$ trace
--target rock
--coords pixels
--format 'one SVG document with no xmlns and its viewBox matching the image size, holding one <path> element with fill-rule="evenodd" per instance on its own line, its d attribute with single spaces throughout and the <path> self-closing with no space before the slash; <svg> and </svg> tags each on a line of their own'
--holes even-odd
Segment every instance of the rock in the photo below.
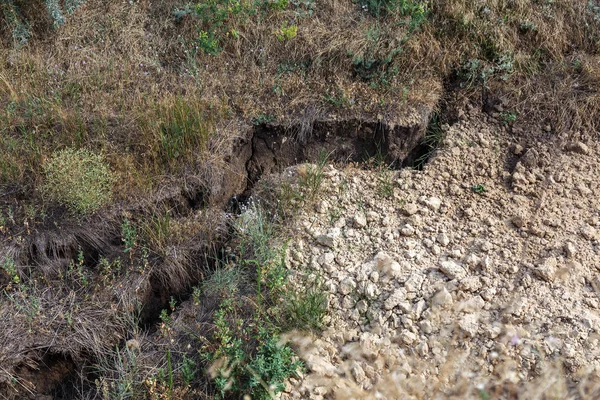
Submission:
<svg viewBox="0 0 600 400">
<path fill-rule="evenodd" d="M 420 330 L 425 334 L 430 334 L 433 330 L 431 322 L 427 320 L 422 320 L 424 321 L 420 321 L 418 325 L 419 325 Z"/>
<path fill-rule="evenodd" d="M 411 216 L 417 213 L 418 212 L 418 208 L 415 204 L 411 203 L 409 203 L 404 206 L 402 210 L 403 213 L 408 216 Z"/>
<path fill-rule="evenodd" d="M 406 281 L 404 285 L 405 288 L 407 292 L 412 293 L 419 292 L 421 289 L 425 277 L 422 273 L 418 272 L 415 272 L 410 275 Z"/>
<path fill-rule="evenodd" d="M 377 294 L 378 296 L 379 291 L 376 285 L 373 283 L 369 281 L 364 281 L 366 282 L 361 282 L 359 285 L 360 292 L 363 294 L 368 298 L 372 298 L 376 297 Z"/>
<path fill-rule="evenodd" d="M 346 278 L 340 282 L 340 284 L 338 287 L 338 292 L 343 295 L 347 295 L 351 293 L 356 287 L 356 282 L 351 278 Z"/>
<path fill-rule="evenodd" d="M 461 330 L 466 333 L 469 337 L 473 337 L 477 334 L 479 327 L 479 316 L 476 314 L 467 314 L 459 320 L 458 325 Z"/>
<path fill-rule="evenodd" d="M 467 270 L 460 265 L 453 261 L 450 260 L 441 262 L 440 266 L 440 270 L 447 276 L 451 279 L 457 279 L 459 280 L 464 278 L 468 275 Z"/>
<path fill-rule="evenodd" d="M 581 229 L 581 233 L 584 238 L 588 240 L 594 240 L 596 237 L 597 233 L 595 229 L 593 227 L 589 226 L 586 226 Z"/>
<path fill-rule="evenodd" d="M 569 241 L 565 243 L 564 247 L 567 257 L 571 258 L 575 256 L 577 249 L 576 251 L 576 247 L 574 243 Z"/>
<path fill-rule="evenodd" d="M 351 372 L 353 377 L 358 384 L 362 383 L 366 380 L 366 376 L 364 371 L 360 364 L 357 362 L 353 362 L 352 366 L 351 367 Z"/>
<path fill-rule="evenodd" d="M 541 262 L 534 271 L 535 275 L 547 282 L 553 282 L 555 278 L 557 270 L 557 261 L 555 257 L 548 257 Z"/>
<path fill-rule="evenodd" d="M 524 151 L 523 146 L 522 146 L 519 144 L 515 144 L 513 147 L 513 154 L 515 155 L 519 155 Z"/>
<path fill-rule="evenodd" d="M 390 256 L 383 252 L 378 252 L 374 259 L 375 265 L 379 272 L 392 278 L 396 278 L 402 275 L 402 269 L 399 263 L 392 259 Z"/>
<path fill-rule="evenodd" d="M 326 200 L 322 200 L 317 204 L 316 209 L 317 212 L 322 214 L 326 213 L 329 209 L 329 204 Z"/>
<path fill-rule="evenodd" d="M 370 223 L 374 223 L 378 222 L 380 218 L 379 214 L 373 211 L 369 211 L 366 215 L 367 221 Z"/>
<path fill-rule="evenodd" d="M 412 344 L 417 340 L 417 335 L 412 332 L 408 330 L 403 330 L 400 334 L 400 338 L 401 342 L 407 345 L 411 345 Z"/>
<path fill-rule="evenodd" d="M 481 296 L 477 295 L 478 296 L 474 296 L 461 304 L 462 308 L 462 311 L 469 313 L 473 313 L 479 311 L 484 307 L 485 303 L 484 299 Z"/>
<path fill-rule="evenodd" d="M 429 351 L 429 347 L 427 343 L 425 342 L 421 343 L 416 346 L 417 355 L 418 353 L 421 357 L 425 357 L 428 355 Z"/>
<path fill-rule="evenodd" d="M 441 245 L 445 247 L 446 246 L 450 243 L 450 240 L 447 234 L 443 232 L 442 232 L 436 237 L 436 241 Z"/>
<path fill-rule="evenodd" d="M 402 227 L 401 231 L 400 231 L 403 236 L 413 236 L 415 233 L 415 228 L 408 224 L 407 224 L 403 227 Z"/>
<path fill-rule="evenodd" d="M 459 286 L 461 290 L 468 292 L 475 292 L 481 289 L 482 287 L 481 279 L 477 276 L 470 276 L 465 278 L 460 282 Z"/>
<path fill-rule="evenodd" d="M 332 252 L 328 252 L 323 254 L 317 259 L 317 263 L 322 266 L 329 266 L 333 264 L 335 260 L 335 256 Z"/>
<path fill-rule="evenodd" d="M 451 305 L 453 301 L 452 296 L 445 287 L 438 292 L 433 296 L 432 301 L 432 305 L 440 307 L 445 306 Z"/>
<path fill-rule="evenodd" d="M 511 220 L 512 223 L 518 228 L 523 228 L 526 224 L 526 220 L 523 215 L 515 215 Z"/>
<path fill-rule="evenodd" d="M 589 147 L 585 144 L 581 142 L 577 141 L 578 142 L 572 142 L 567 145 L 567 149 L 570 151 L 581 154 L 585 155 L 589 153 Z"/>
<path fill-rule="evenodd" d="M 334 238 L 330 235 L 318 235 L 316 239 L 317 243 L 321 245 L 326 247 L 333 248 L 335 243 Z"/>
<path fill-rule="evenodd" d="M 364 213 L 358 212 L 360 213 L 356 213 L 353 219 L 353 226 L 358 229 L 366 227 L 367 223 L 367 221 L 366 217 Z"/>
<path fill-rule="evenodd" d="M 407 294 L 405 289 L 403 288 L 398 288 L 388 297 L 384 303 L 384 309 L 386 310 L 390 310 L 397 306 L 402 302 L 406 300 L 406 298 Z"/>
<path fill-rule="evenodd" d="M 480 259 L 475 253 L 471 253 L 465 257 L 464 262 L 467 265 L 471 268 L 474 269 L 478 266 L 481 260 Z"/>
<path fill-rule="evenodd" d="M 356 310 L 360 311 L 358 312 L 362 314 L 363 314 L 367 311 L 368 307 L 368 305 L 366 301 L 364 300 L 360 300 L 356 305 Z"/>
<path fill-rule="evenodd" d="M 435 211 L 439 210 L 439 209 L 441 206 L 441 201 L 439 198 L 435 197 L 430 197 L 424 201 L 425 205 L 432 210 Z"/>
</svg>

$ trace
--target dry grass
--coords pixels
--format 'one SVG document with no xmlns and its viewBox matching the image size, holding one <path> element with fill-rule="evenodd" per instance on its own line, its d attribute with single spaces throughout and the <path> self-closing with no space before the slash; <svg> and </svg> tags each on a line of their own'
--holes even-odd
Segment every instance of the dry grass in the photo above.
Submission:
<svg viewBox="0 0 600 400">
<path fill-rule="evenodd" d="M 22 11 L 33 22 L 30 43 L 17 50 L 9 37 L 0 48 L 0 183 L 0 255 L 16 260 L 29 291 L 13 287 L 0 303 L 2 321 L 1 382 L 11 382 L 11 357 L 30 349 L 49 349 L 75 359 L 86 351 L 110 359 L 113 345 L 134 329 L 124 317 L 130 314 L 133 294 L 150 286 L 148 275 L 169 291 L 182 291 L 199 276 L 198 261 L 207 250 L 204 246 L 224 234 L 224 223 L 210 211 L 192 212 L 186 202 L 201 193 L 198 208 L 224 199 L 234 188 L 222 178 L 234 170 L 227 159 L 236 141 L 251 130 L 252 119 L 267 116 L 308 136 L 316 119 L 361 118 L 399 124 L 410 114 L 410 108 L 423 104 L 432 108 L 443 93 L 443 82 L 464 83 L 466 96 L 479 96 L 484 91 L 505 99 L 511 111 L 519 114 L 515 126 L 550 125 L 552 134 L 588 136 L 598 132 L 600 117 L 600 22 L 586 0 L 520 0 L 506 1 L 450 0 L 421 2 L 428 11 L 425 21 L 414 30 L 410 29 L 411 16 L 397 11 L 375 18 L 351 0 L 317 0 L 312 6 L 291 4 L 230 23 L 240 36 L 224 38 L 218 56 L 195 51 L 198 21 L 189 16 L 178 22 L 171 13 L 184 1 L 120 1 L 90 0 L 58 30 L 51 30 L 51 21 L 32 3 Z M 44 180 L 42 165 L 54 152 L 67 148 L 83 148 L 105 157 L 116 177 L 113 208 L 84 222 L 71 220 L 60 206 L 44 203 L 41 190 Z M 82 287 L 80 281 L 61 280 L 80 247 L 109 256 L 122 249 L 118 232 L 123 210 L 137 222 L 141 235 L 152 250 L 147 261 L 150 268 L 142 274 L 136 268 L 144 263 L 141 252 L 130 258 L 131 275 L 102 286 L 102 275 L 88 259 L 83 266 L 95 286 Z M 284 41 L 277 37 L 282 26 L 297 25 L 297 35 Z M 511 389 L 500 379 L 491 392 L 512 399 Z M 38 299 L 39 309 L 30 309 L 31 299 Z M 575 390 L 588 390 L 584 378 Z M 0 21 L 0 33 L 9 34 L 5 23 Z M 66 232 L 54 229 L 63 220 Z M 529 389 L 518 386 L 516 391 L 527 394 Z M 303 16 L 311 8 L 314 14 Z"/>
</svg>

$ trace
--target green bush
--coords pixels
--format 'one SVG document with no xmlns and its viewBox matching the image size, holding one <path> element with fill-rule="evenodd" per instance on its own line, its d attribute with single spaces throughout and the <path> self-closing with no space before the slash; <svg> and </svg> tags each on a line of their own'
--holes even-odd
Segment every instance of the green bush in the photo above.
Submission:
<svg viewBox="0 0 600 400">
<path fill-rule="evenodd" d="M 112 186 L 115 179 L 102 156 L 83 149 L 77 150 L 70 148 L 56 152 L 43 166 L 45 181 L 42 187 L 42 194 L 51 200 L 58 202 L 66 206 L 72 211 L 82 214 L 88 214 L 98 209 L 110 201 L 112 196 Z"/>
</svg>

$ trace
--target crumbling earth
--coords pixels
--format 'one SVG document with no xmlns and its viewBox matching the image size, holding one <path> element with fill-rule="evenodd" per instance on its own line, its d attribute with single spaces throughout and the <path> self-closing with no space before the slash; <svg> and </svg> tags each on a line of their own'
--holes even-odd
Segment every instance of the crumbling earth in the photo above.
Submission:
<svg viewBox="0 0 600 400">
<path fill-rule="evenodd" d="M 532 398 L 580 396 L 590 399 L 600 395 L 592 385 L 600 372 L 599 332 L 600 256 L 600 146 L 582 135 L 553 135 L 538 129 L 516 135 L 503 123 L 472 108 L 459 122 L 446 128 L 444 144 L 422 171 L 407 169 L 396 171 L 327 166 L 320 198 L 315 208 L 301 211 L 294 228 L 290 228 L 289 266 L 292 271 L 309 269 L 315 278 L 320 277 L 329 295 L 328 328 L 318 337 L 295 339 L 309 368 L 300 379 L 291 379 L 283 398 L 486 398 L 494 393 L 497 398 Z M 303 168 L 294 166 L 272 180 L 296 181 Z"/>
</svg>

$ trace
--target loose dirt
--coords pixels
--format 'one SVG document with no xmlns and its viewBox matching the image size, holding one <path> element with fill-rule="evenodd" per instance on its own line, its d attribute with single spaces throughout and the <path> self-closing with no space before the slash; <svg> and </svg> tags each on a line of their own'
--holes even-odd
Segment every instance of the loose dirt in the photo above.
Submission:
<svg viewBox="0 0 600 400">
<path fill-rule="evenodd" d="M 589 386 L 600 372 L 599 332 L 600 248 L 600 166 L 598 142 L 586 141 L 582 135 L 552 136 L 539 127 L 515 136 L 506 125 L 472 107 L 457 124 L 446 128 L 444 144 L 422 171 L 406 169 L 399 171 L 327 167 L 321 197 L 314 209 L 303 210 L 290 234 L 294 241 L 289 246 L 288 263 L 291 271 L 307 268 L 323 281 L 329 296 L 329 328 L 319 337 L 295 339 L 309 368 L 300 379 L 292 379 L 283 398 L 439 398 L 464 398 L 519 393 L 519 398 L 553 395 L 563 399 L 575 385 L 586 398 L 593 398 Z M 295 182 L 304 168 L 294 166 L 272 180 Z"/>
</svg>

